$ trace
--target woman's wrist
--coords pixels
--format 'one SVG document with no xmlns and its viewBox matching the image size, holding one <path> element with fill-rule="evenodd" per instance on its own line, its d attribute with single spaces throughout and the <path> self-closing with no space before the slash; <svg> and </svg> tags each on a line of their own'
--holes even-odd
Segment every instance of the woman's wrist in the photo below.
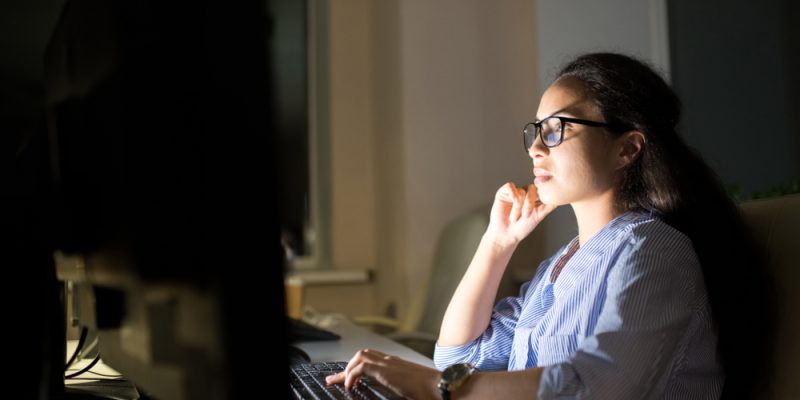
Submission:
<svg viewBox="0 0 800 400">
<path fill-rule="evenodd" d="M 490 231 L 484 232 L 483 239 L 482 239 L 491 249 L 494 253 L 503 254 L 514 251 L 520 242 L 512 237 L 505 235 L 500 235 Z"/>
<path fill-rule="evenodd" d="M 437 372 L 434 376 L 434 380 L 432 385 L 428 385 L 429 388 L 431 388 L 431 393 L 430 391 L 431 397 L 429 398 L 437 400 L 441 399 L 439 384 L 441 380 L 441 371 L 436 370 L 438 371 Z"/>
</svg>

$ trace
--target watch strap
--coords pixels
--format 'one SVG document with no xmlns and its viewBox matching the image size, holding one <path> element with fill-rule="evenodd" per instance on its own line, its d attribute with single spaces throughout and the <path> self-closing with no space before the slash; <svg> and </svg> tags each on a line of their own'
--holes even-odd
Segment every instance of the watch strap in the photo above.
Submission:
<svg viewBox="0 0 800 400">
<path fill-rule="evenodd" d="M 439 385 L 438 385 L 441 397 L 442 400 L 450 400 L 450 394 L 449 385 L 448 385 L 444 383 L 439 383 Z"/>
</svg>

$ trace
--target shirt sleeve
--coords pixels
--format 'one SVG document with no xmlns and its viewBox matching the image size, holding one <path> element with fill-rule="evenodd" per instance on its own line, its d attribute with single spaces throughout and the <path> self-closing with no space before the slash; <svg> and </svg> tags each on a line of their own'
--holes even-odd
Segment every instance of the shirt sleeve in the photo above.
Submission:
<svg viewBox="0 0 800 400">
<path fill-rule="evenodd" d="M 436 344 L 434 354 L 434 365 L 441 370 L 452 364 L 463 362 L 467 362 L 472 364 L 482 371 L 501 370 L 507 370 L 516 326 L 525 302 L 530 295 L 529 291 L 542 277 L 549 264 L 549 259 L 541 263 L 534 278 L 522 285 L 519 297 L 508 297 L 500 301 L 495 305 L 489 325 L 482 335 L 469 343 L 455 346 L 440 346 Z"/>
<path fill-rule="evenodd" d="M 696 292 L 699 285 L 703 285 L 700 266 L 688 237 L 664 225 L 655 232 L 651 226 L 633 232 L 622 246 L 617 261 L 609 270 L 604 302 L 594 334 L 583 341 L 577 351 L 565 362 L 545 367 L 540 382 L 539 399 L 559 398 L 647 398 L 661 390 L 671 368 L 680 339 L 686 331 L 696 303 Z"/>
</svg>

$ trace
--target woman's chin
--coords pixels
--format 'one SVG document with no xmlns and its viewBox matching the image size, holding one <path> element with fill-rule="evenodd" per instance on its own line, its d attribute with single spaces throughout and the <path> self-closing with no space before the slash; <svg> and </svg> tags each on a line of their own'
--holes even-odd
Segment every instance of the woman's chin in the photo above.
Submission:
<svg viewBox="0 0 800 400">
<path fill-rule="evenodd" d="M 564 197 L 557 194 L 550 190 L 544 189 L 546 190 L 539 189 L 538 193 L 539 199 L 543 204 L 550 206 L 560 206 L 565 205 L 570 203 Z"/>
<path fill-rule="evenodd" d="M 550 195 L 541 191 L 538 192 L 539 199 L 543 204 L 548 205 L 558 205 L 557 203 L 557 199 Z"/>
</svg>

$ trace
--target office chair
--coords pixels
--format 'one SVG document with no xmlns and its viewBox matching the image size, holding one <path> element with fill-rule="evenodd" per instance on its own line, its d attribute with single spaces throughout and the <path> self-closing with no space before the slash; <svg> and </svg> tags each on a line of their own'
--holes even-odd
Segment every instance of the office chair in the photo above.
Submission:
<svg viewBox="0 0 800 400">
<path fill-rule="evenodd" d="M 432 358 L 442 319 L 453 293 L 470 263 L 489 222 L 489 209 L 480 209 L 458 217 L 447 224 L 439 236 L 437 241 L 430 273 L 416 290 L 404 319 L 400 320 L 381 316 L 361 316 L 353 318 L 356 323 L 373 327 L 376 331 L 383 332 L 389 330 L 386 336 L 428 357 Z"/>
<path fill-rule="evenodd" d="M 799 267 L 800 249 L 798 238 L 800 234 L 800 193 L 779 197 L 747 201 L 741 204 L 743 216 L 758 239 L 768 252 L 770 272 L 776 285 L 780 314 L 777 329 L 774 336 L 773 368 L 771 374 L 770 394 L 766 394 L 764 398 L 785 399 L 793 399 L 800 398 L 800 382 L 797 378 L 797 373 L 800 369 L 800 300 L 800 271 Z"/>
</svg>

